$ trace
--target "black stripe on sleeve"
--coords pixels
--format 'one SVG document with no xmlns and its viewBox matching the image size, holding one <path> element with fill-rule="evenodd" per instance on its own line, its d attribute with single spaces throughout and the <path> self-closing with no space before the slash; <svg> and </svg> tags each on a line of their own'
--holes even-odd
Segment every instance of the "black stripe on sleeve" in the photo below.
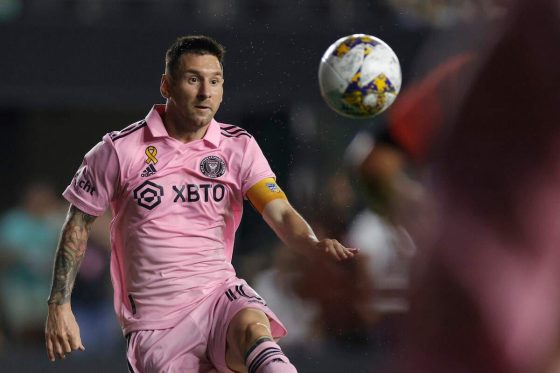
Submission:
<svg viewBox="0 0 560 373">
<path fill-rule="evenodd" d="M 241 132 L 247 132 L 247 131 L 241 128 L 234 129 L 230 130 L 226 130 L 222 128 L 222 131 L 230 134 L 234 135 Z"/>
<path fill-rule="evenodd" d="M 226 137 L 232 138 L 233 137 L 237 138 L 243 135 L 248 137 L 251 138 L 252 136 L 246 132 L 244 132 L 234 135 L 230 134 L 226 132 L 222 131 L 221 134 Z"/>
<path fill-rule="evenodd" d="M 125 137 L 138 130 L 142 128 L 147 126 L 147 122 L 144 120 L 139 122 L 134 126 L 130 127 L 130 126 L 119 132 L 114 134 L 115 135 L 110 138 L 114 141 L 121 138 Z"/>
<path fill-rule="evenodd" d="M 241 128 L 239 127 L 234 125 L 230 125 L 228 126 L 221 126 L 219 127 L 223 130 L 229 130 L 237 128 Z"/>
<path fill-rule="evenodd" d="M 241 132 L 244 132 L 248 134 L 248 131 L 247 131 L 243 128 L 233 125 L 228 125 L 230 126 L 220 126 L 221 131 L 229 134 L 234 135 Z"/>
</svg>

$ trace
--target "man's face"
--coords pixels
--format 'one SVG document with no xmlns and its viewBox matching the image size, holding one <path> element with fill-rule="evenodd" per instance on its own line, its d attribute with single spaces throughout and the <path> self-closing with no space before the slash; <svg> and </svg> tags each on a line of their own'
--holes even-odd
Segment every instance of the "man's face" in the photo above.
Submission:
<svg viewBox="0 0 560 373">
<path fill-rule="evenodd" d="M 184 120 L 186 125 L 198 128 L 207 125 L 215 115 L 222 101 L 223 93 L 223 71 L 220 62 L 214 55 L 208 54 L 203 55 L 188 53 L 180 57 L 176 72 L 173 76 L 169 73 L 165 74 L 162 80 L 161 90 L 163 95 L 168 99 L 167 106 L 174 111 Z"/>
</svg>

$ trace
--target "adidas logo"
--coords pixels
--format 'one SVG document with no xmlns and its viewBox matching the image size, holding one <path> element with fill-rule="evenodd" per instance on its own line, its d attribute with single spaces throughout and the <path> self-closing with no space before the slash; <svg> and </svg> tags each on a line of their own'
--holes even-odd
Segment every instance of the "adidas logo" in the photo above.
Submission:
<svg viewBox="0 0 560 373">
<path fill-rule="evenodd" d="M 141 177 L 148 177 L 154 175 L 157 171 L 153 165 L 154 164 L 151 164 L 142 172 Z"/>
</svg>

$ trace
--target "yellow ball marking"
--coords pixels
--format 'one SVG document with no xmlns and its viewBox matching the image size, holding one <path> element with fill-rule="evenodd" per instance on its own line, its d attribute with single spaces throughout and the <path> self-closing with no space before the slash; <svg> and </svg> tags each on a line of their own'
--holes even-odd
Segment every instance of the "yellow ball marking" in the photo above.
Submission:
<svg viewBox="0 0 560 373">
<path fill-rule="evenodd" d="M 377 76 L 374 81 L 374 85 L 376 86 L 378 92 L 383 92 L 387 90 L 388 86 L 387 81 L 387 77 L 383 74 L 381 74 Z"/>
<path fill-rule="evenodd" d="M 345 43 L 341 43 L 336 49 L 336 52 L 335 52 L 338 57 L 341 57 L 345 55 L 350 50 L 349 46 Z"/>
</svg>

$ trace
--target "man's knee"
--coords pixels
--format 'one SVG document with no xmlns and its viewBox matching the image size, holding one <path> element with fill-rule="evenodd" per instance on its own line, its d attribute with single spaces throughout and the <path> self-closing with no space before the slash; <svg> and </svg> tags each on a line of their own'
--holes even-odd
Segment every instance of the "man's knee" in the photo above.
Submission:
<svg viewBox="0 0 560 373">
<path fill-rule="evenodd" d="M 252 344 L 255 340 L 263 337 L 267 337 L 272 340 L 270 325 L 268 322 L 266 324 L 257 320 L 256 322 L 251 322 L 246 325 L 245 332 L 245 339 L 247 343 Z"/>
<path fill-rule="evenodd" d="M 231 321 L 228 330 L 228 345 L 226 355 L 226 360 L 231 370 L 243 372 L 247 371 L 258 373 L 296 373 L 297 371 L 273 339 L 271 333 L 270 321 L 264 312 L 259 309 L 242 309 Z"/>
<path fill-rule="evenodd" d="M 239 311 L 238 313 L 231 321 L 228 332 L 228 341 L 231 343 L 235 341 L 239 345 L 241 353 L 245 353 L 246 351 L 254 341 L 262 337 L 268 337 L 272 338 L 271 334 L 270 323 L 265 313 L 259 310 L 249 308 Z"/>
</svg>

